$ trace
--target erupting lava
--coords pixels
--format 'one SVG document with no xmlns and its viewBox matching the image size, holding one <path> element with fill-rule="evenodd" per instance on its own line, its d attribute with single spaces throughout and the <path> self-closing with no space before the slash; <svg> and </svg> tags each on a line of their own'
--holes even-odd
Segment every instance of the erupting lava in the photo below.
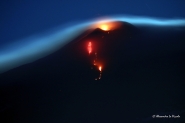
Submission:
<svg viewBox="0 0 185 123">
<path fill-rule="evenodd" d="M 102 54 L 103 49 L 101 49 L 102 47 L 106 45 L 104 41 L 103 37 L 105 37 L 104 33 L 103 32 L 101 37 L 100 39 L 97 35 L 97 37 L 93 37 L 92 39 L 87 39 L 87 43 L 86 43 L 88 55 L 91 60 L 92 65 L 93 65 L 92 69 L 94 69 L 95 68 L 98 72 L 99 70 L 99 76 L 94 79 L 96 80 L 101 79 L 102 75 L 102 73 L 104 65 L 102 61 L 103 58 L 101 57 L 105 57 Z M 98 22 L 89 28 L 97 29 L 98 28 L 105 32 L 108 32 L 105 34 L 108 34 L 115 29 L 118 29 L 116 28 L 120 27 L 121 23 L 119 22 L 112 22 L 100 21 Z"/>
<path fill-rule="evenodd" d="M 99 59 L 98 59 L 96 50 L 92 48 L 96 46 L 92 44 L 94 43 L 92 42 L 88 42 L 87 46 L 87 50 L 89 54 L 89 57 L 92 57 L 93 62 L 92 62 L 94 67 L 99 71 L 99 77 L 94 79 L 96 80 L 101 79 L 102 69 L 102 63 L 100 63 Z M 91 52 L 94 51 L 96 52 Z"/>
<path fill-rule="evenodd" d="M 120 27 L 121 23 L 119 22 L 111 22 L 101 21 L 99 22 L 98 22 L 90 27 L 93 28 L 99 28 L 104 31 L 107 31 L 114 30 Z"/>
</svg>

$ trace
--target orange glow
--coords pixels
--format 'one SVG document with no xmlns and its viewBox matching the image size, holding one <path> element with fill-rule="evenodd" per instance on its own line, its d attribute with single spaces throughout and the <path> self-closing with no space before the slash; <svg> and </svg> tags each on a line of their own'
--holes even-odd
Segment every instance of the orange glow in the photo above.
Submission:
<svg viewBox="0 0 185 123">
<path fill-rule="evenodd" d="M 88 44 L 87 50 L 88 48 L 88 53 L 91 54 L 92 52 L 92 43 L 90 41 Z"/>
<path fill-rule="evenodd" d="M 100 65 L 99 67 L 99 71 L 102 71 L 102 67 Z"/>
<path fill-rule="evenodd" d="M 101 29 L 105 31 L 108 31 L 109 30 L 109 26 L 107 25 L 101 25 L 100 28 Z"/>
<path fill-rule="evenodd" d="M 105 31 L 108 31 L 116 29 L 120 27 L 121 25 L 121 23 L 119 22 L 105 22 L 107 21 L 103 22 L 99 21 L 101 22 L 98 22 L 90 27 L 93 28 L 99 28 Z"/>
</svg>

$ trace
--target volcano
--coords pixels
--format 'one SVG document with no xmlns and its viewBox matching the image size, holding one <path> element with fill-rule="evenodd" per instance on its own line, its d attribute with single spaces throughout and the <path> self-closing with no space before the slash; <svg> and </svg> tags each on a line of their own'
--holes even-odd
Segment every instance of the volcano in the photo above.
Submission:
<svg viewBox="0 0 185 123">
<path fill-rule="evenodd" d="M 144 25 L 135 25 L 125 22 L 120 22 L 119 28 L 111 30 L 97 28 L 93 30 L 88 30 L 66 45 L 59 50 L 43 58 L 31 63 L 15 68 L 4 73 L 0 74 L 0 92 L 1 96 L 0 119 L 1 122 L 26 123 L 41 122 L 50 123 L 65 122 L 70 123 L 77 122 L 81 123 L 96 122 L 116 123 L 133 122 L 150 122 L 155 119 L 151 118 L 155 114 L 162 115 L 169 114 L 180 115 L 182 118 L 170 119 L 165 119 L 161 122 L 185 121 L 183 119 L 185 108 L 185 88 L 185 27 L 167 27 Z"/>
</svg>

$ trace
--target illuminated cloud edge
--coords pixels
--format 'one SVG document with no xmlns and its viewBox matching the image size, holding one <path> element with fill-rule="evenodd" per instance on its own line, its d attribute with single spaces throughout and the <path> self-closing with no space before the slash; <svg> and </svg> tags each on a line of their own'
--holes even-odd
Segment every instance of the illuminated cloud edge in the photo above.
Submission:
<svg viewBox="0 0 185 123">
<path fill-rule="evenodd" d="M 185 19 L 170 19 L 150 18 L 146 17 L 128 16 L 124 16 L 120 15 L 122 16 L 109 16 L 84 22 L 79 23 L 75 25 L 74 24 L 70 26 L 69 24 L 67 28 L 66 25 L 60 26 L 61 27 L 57 30 L 50 30 L 50 33 L 39 35 L 33 36 L 29 38 L 23 40 L 17 41 L 1 49 L 0 50 L 0 73 L 2 73 L 22 65 L 33 62 L 50 54 L 61 48 L 63 46 L 69 42 L 74 39 L 87 29 L 92 28 L 92 24 L 93 25 L 97 23 L 119 21 L 127 22 L 132 24 L 135 25 L 139 25 L 146 26 L 144 25 L 157 26 L 184 27 L 185 25 Z"/>
</svg>

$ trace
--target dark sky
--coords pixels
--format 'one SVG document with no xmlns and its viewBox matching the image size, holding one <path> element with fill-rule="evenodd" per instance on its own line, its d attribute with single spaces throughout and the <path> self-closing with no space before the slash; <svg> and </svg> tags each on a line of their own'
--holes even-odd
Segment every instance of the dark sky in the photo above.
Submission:
<svg viewBox="0 0 185 123">
<path fill-rule="evenodd" d="M 1 43 L 4 42 L 16 40 L 35 34 L 39 33 L 57 26 L 70 22 L 83 20 L 95 18 L 107 15 L 124 14 L 143 16 L 153 17 L 172 18 L 181 18 L 185 17 L 184 8 L 184 4 L 185 6 L 184 0 L 162 0 L 158 1 L 152 0 L 111 0 L 96 0 L 90 1 L 80 0 L 76 1 L 72 0 L 31 0 L 20 0 L 16 1 L 12 0 L 5 1 L 5 0 L 0 2 L 0 23 L 1 27 L 0 30 L 1 34 L 0 37 Z"/>
</svg>

